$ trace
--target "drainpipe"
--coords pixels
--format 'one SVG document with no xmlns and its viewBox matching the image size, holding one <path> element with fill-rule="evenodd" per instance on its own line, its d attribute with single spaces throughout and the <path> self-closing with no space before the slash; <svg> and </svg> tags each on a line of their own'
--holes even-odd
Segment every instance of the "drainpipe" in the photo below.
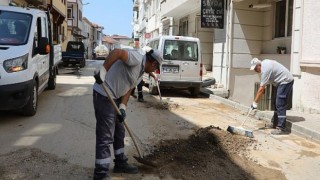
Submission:
<svg viewBox="0 0 320 180">
<path fill-rule="evenodd" d="M 235 0 L 231 0 L 230 2 L 230 6 L 228 22 L 229 22 L 228 26 L 227 39 L 228 44 L 227 53 L 228 57 L 227 55 L 226 69 L 227 67 L 226 80 L 226 88 L 228 91 L 228 96 L 229 98 L 230 88 L 230 71 L 232 59 L 233 47 L 233 15 L 234 11 L 233 6 L 233 1 Z"/>
<path fill-rule="evenodd" d="M 173 35 L 173 17 L 169 17 L 169 23 L 170 21 L 169 28 L 169 35 Z"/>
</svg>

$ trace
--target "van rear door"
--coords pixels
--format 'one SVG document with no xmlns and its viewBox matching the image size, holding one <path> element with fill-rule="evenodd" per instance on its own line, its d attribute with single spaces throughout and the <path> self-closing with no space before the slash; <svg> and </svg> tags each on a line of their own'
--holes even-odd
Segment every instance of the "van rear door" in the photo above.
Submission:
<svg viewBox="0 0 320 180">
<path fill-rule="evenodd" d="M 162 69 L 161 79 L 171 80 L 192 81 L 200 81 L 200 64 L 199 45 L 197 41 L 193 41 L 181 38 L 177 39 L 164 39 L 164 53 L 165 51 L 164 60 L 169 60 L 162 64 Z"/>
</svg>

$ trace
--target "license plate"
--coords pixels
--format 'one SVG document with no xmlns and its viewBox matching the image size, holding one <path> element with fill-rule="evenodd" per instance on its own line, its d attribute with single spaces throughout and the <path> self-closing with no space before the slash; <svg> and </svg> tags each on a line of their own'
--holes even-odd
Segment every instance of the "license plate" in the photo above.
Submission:
<svg viewBox="0 0 320 180">
<path fill-rule="evenodd" d="M 177 66 L 162 66 L 162 72 L 165 73 L 173 73 L 174 74 L 179 73 L 179 67 Z"/>
</svg>

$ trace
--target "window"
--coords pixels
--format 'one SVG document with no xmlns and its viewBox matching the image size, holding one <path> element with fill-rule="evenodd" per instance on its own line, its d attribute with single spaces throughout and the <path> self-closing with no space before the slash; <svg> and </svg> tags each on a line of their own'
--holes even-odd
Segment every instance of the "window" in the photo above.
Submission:
<svg viewBox="0 0 320 180">
<path fill-rule="evenodd" d="M 82 21 L 82 12 L 83 11 L 79 10 L 79 21 Z"/>
<path fill-rule="evenodd" d="M 276 3 L 275 18 L 275 38 L 282 37 L 292 36 L 292 32 L 293 8 L 293 0 L 283 0 Z"/>
<path fill-rule="evenodd" d="M 198 61 L 198 46 L 197 42 L 190 41 L 172 40 L 166 40 L 164 44 L 164 53 L 163 55 L 164 59 L 174 60 L 193 61 Z"/>
<path fill-rule="evenodd" d="M 186 18 L 184 18 L 180 20 L 179 27 L 179 35 L 184 36 L 188 36 L 188 19 Z"/>
<path fill-rule="evenodd" d="M 67 13 L 67 18 L 69 19 L 73 18 L 72 13 L 72 9 L 70 8 L 68 8 Z"/>
</svg>

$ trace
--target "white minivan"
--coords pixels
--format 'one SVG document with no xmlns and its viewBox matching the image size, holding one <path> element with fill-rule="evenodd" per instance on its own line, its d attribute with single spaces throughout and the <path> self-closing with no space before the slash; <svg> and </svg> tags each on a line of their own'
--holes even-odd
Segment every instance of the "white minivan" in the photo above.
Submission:
<svg viewBox="0 0 320 180">
<path fill-rule="evenodd" d="M 164 60 L 160 68 L 155 73 L 159 80 L 159 84 L 161 88 L 183 88 L 189 90 L 193 96 L 197 96 L 199 94 L 202 83 L 202 67 L 201 50 L 200 43 L 199 39 L 194 37 L 178 36 L 160 36 L 150 40 L 146 45 L 152 48 L 159 50 L 162 54 Z M 158 94 L 156 83 L 152 77 L 148 77 L 146 81 L 149 86 L 149 94 Z"/>
</svg>

